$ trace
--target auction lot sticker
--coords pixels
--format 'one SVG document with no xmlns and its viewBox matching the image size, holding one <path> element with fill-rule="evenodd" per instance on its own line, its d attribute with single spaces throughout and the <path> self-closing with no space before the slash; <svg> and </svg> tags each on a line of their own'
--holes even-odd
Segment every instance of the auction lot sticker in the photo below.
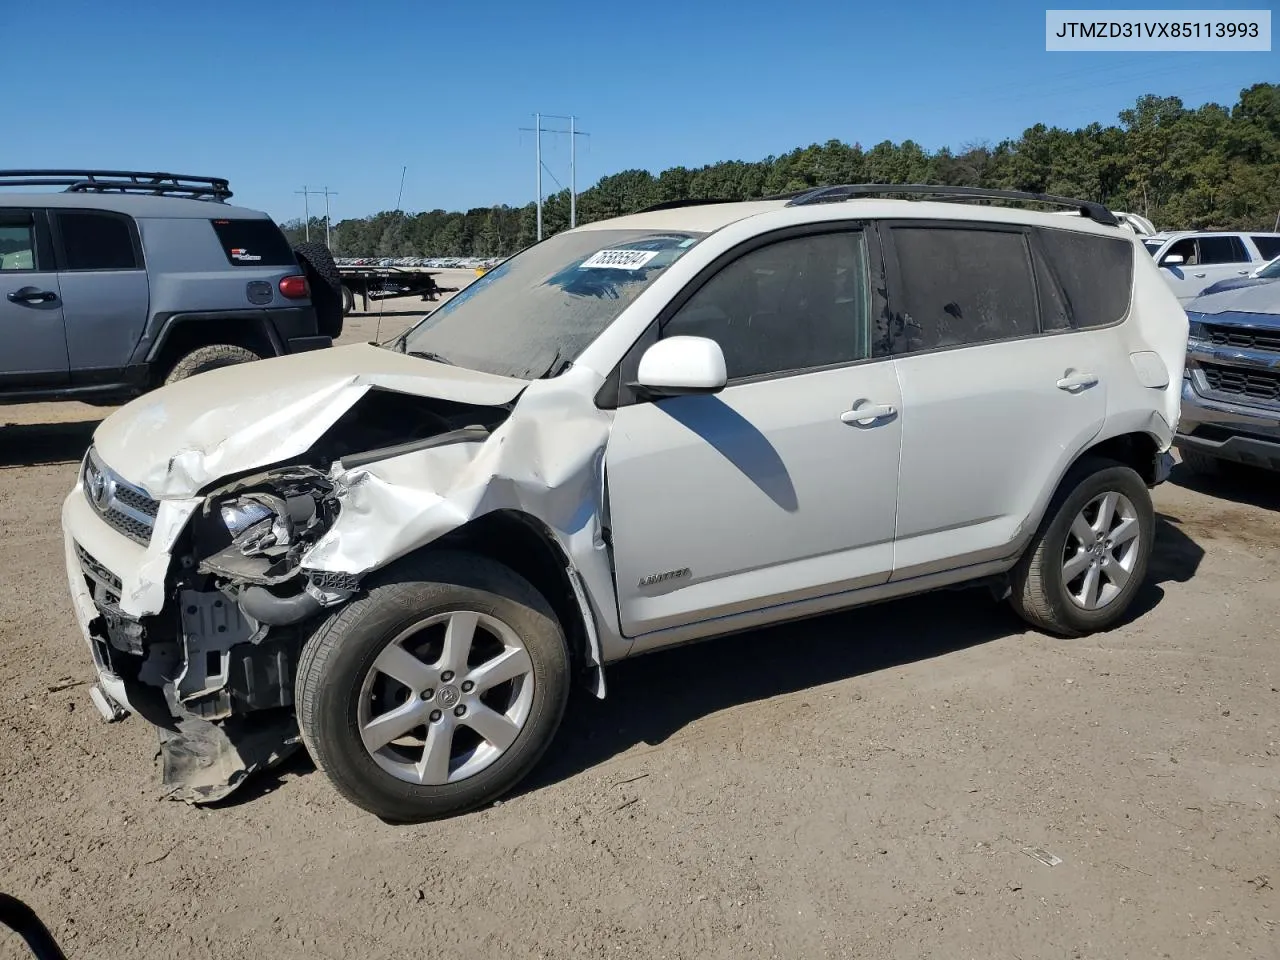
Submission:
<svg viewBox="0 0 1280 960">
<path fill-rule="evenodd" d="M 580 264 L 579 269 L 616 269 L 632 271 L 642 268 L 657 255 L 658 251 L 619 249 L 605 249 L 597 252 Z"/>
</svg>

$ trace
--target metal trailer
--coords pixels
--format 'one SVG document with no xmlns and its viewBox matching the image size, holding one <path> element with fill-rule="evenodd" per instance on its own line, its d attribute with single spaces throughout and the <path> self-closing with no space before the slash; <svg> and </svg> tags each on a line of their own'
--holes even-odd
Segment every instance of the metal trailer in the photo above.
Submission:
<svg viewBox="0 0 1280 960">
<path fill-rule="evenodd" d="M 363 312 L 369 312 L 370 302 L 403 297 L 418 296 L 425 301 L 436 301 L 440 294 L 456 292 L 457 287 L 440 287 L 435 280 L 435 274 L 440 271 L 419 267 L 352 265 L 337 264 L 337 268 L 341 278 L 344 316 L 355 310 L 356 297 L 360 298 Z"/>
</svg>

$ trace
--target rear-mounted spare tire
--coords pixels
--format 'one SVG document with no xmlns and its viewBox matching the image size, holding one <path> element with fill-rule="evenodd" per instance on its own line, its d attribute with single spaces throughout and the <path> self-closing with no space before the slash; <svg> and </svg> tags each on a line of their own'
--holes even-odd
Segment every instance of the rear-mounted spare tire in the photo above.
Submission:
<svg viewBox="0 0 1280 960">
<path fill-rule="evenodd" d="M 341 334 L 343 328 L 344 308 L 343 287 L 339 271 L 331 253 L 323 243 L 309 242 L 294 246 L 294 253 L 310 287 L 311 300 L 316 312 L 318 333 L 336 340 Z"/>
</svg>

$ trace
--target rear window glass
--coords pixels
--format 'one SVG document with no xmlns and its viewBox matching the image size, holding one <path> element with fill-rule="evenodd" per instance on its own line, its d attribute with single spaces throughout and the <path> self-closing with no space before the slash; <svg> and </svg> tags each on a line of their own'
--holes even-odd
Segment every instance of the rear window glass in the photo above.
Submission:
<svg viewBox="0 0 1280 960">
<path fill-rule="evenodd" d="M 136 254 L 129 219 L 122 215 L 103 212 L 58 212 L 57 217 L 65 261 L 63 269 L 71 271 L 122 270 L 139 269 L 141 265 Z"/>
<path fill-rule="evenodd" d="M 229 262 L 236 266 L 263 267 L 292 266 L 296 264 L 295 256 L 286 238 L 273 221 L 265 219 L 252 220 L 213 220 L 212 224 Z"/>
<path fill-rule="evenodd" d="M 1256 235 L 1251 238 L 1263 259 L 1270 261 L 1280 256 L 1280 237 L 1256 236 Z"/>
<path fill-rule="evenodd" d="M 1101 326 L 1120 321 L 1128 311 L 1133 270 L 1133 244 L 1127 240 L 1063 230 L 1041 229 L 1040 239 L 1065 295 L 1075 326 L 1079 328 Z"/>
<path fill-rule="evenodd" d="M 894 227 L 893 234 L 903 289 L 902 297 L 907 317 L 907 350 L 915 351 L 988 342 L 1036 334 L 1039 330 L 1036 296 L 1026 241 L 1021 232 L 947 227 Z"/>
</svg>

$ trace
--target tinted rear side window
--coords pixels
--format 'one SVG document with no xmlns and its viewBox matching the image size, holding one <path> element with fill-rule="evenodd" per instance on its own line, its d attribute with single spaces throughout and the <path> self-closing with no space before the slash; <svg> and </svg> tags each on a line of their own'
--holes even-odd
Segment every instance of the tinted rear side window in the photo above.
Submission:
<svg viewBox="0 0 1280 960">
<path fill-rule="evenodd" d="M 1127 240 L 1063 230 L 1040 229 L 1039 238 L 1062 288 L 1075 327 L 1080 328 L 1109 325 L 1122 319 L 1128 311 L 1133 272 L 1133 244 Z"/>
<path fill-rule="evenodd" d="M 1280 237 L 1256 236 L 1252 236 L 1251 238 L 1263 259 L 1268 261 L 1280 256 Z"/>
<path fill-rule="evenodd" d="M 1027 243 L 1022 233 L 974 228 L 894 227 L 892 233 L 901 283 L 901 303 L 908 351 L 919 351 L 1033 335 L 1039 332 L 1037 301 Z"/>
<path fill-rule="evenodd" d="M 250 220 L 213 220 L 212 224 L 229 263 L 238 266 L 260 267 L 295 266 L 297 261 L 286 238 L 273 221 L 265 219 Z"/>
<path fill-rule="evenodd" d="M 1240 238 L 1228 236 L 1199 237 L 1199 265 L 1245 262 L 1249 260 L 1248 254 Z"/>
<path fill-rule="evenodd" d="M 134 241 L 130 221 L 125 215 L 97 212 L 58 212 L 57 220 L 64 260 L 62 269 L 71 271 L 90 270 L 128 270 L 141 268 Z"/>
</svg>

